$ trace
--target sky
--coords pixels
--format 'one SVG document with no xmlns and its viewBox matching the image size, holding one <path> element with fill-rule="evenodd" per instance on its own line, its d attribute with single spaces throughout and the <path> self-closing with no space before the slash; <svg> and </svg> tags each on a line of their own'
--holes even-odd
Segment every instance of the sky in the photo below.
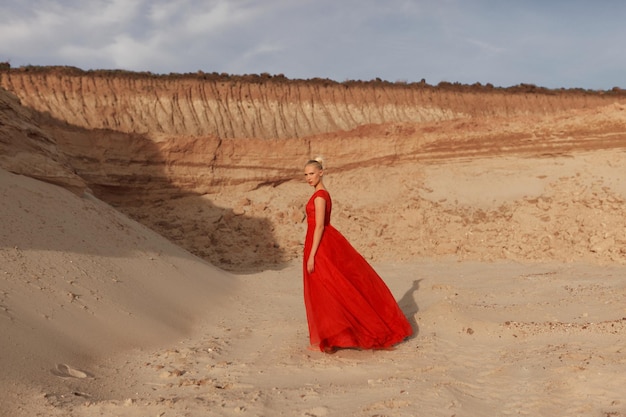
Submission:
<svg viewBox="0 0 626 417">
<path fill-rule="evenodd" d="M 116 69 L 151 72 L 156 74 L 206 72 L 228 73 L 234 75 L 269 73 L 295 79 L 326 78 L 337 81 L 381 79 L 392 82 L 418 82 L 423 79 L 430 85 L 446 82 L 469 84 L 479 83 L 505 87 L 526 83 L 549 88 L 579 88 L 597 90 L 626 87 L 626 4 L 623 0 L 73 0 L 2 0 L 0 7 L 0 62 L 7 62 L 13 67 L 32 65 L 65 65 L 85 69 Z"/>
</svg>

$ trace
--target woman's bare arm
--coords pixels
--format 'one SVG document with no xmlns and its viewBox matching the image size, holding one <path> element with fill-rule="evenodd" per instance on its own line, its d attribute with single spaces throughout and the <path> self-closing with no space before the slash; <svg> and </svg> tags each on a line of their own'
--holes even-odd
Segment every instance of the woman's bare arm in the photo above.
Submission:
<svg viewBox="0 0 626 417">
<path fill-rule="evenodd" d="M 312 245 L 311 252 L 307 261 L 307 271 L 311 274 L 314 270 L 314 261 L 316 253 L 319 247 L 324 230 L 326 200 L 322 197 L 316 197 L 314 201 L 315 209 L 315 226 Z"/>
</svg>

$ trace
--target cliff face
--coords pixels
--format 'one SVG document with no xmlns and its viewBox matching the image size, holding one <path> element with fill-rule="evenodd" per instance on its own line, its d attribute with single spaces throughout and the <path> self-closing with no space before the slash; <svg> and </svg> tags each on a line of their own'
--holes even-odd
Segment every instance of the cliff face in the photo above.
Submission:
<svg viewBox="0 0 626 417">
<path fill-rule="evenodd" d="M 364 125 L 396 123 L 424 123 L 491 116 L 541 115 L 574 108 L 586 108 L 606 104 L 607 98 L 602 95 L 542 92 L 530 87 L 524 91 L 510 92 L 483 87 L 438 89 L 425 85 L 409 85 L 382 83 L 352 83 L 340 84 L 327 81 L 292 81 L 279 78 L 262 78 L 182 76 L 162 77 L 112 72 L 80 73 L 58 71 L 10 72 L 0 73 L 0 86 L 17 94 L 25 105 L 73 125 L 88 129 L 108 129 L 126 133 L 145 134 L 152 138 L 179 136 L 210 136 L 226 139 L 236 138 L 285 139 L 299 138 L 339 131 L 348 131 Z"/>
<path fill-rule="evenodd" d="M 37 121 L 40 117 L 30 109 L 23 107 L 17 98 L 4 90 L 0 89 L 0 167 L 15 173 L 29 176 L 66 187 L 76 192 L 82 192 L 86 187 L 85 183 L 74 171 L 70 162 L 63 152 L 59 151 L 56 141 L 49 133 L 40 127 Z"/>
<path fill-rule="evenodd" d="M 31 71 L 0 71 L 0 86 L 17 95 L 23 105 L 45 116 L 38 118 L 72 160 L 72 164 L 91 186 L 112 189 L 121 181 L 144 181 L 141 177 L 156 178 L 194 192 L 212 192 L 221 185 L 279 183 L 296 174 L 302 161 L 314 153 L 332 155 L 333 167 L 340 170 L 358 164 L 511 152 L 536 151 L 526 129 L 520 132 L 485 127 L 485 120 L 543 117 L 574 109 L 590 109 L 613 103 L 617 98 L 603 94 L 543 91 L 531 87 L 507 90 L 478 87 L 435 88 L 427 85 L 402 85 L 383 83 L 335 83 L 328 81 L 292 81 L 281 78 L 201 76 L 158 76 L 119 72 L 84 72 L 65 69 L 44 69 Z M 540 145 L 558 149 L 565 145 L 556 140 Z M 463 133 L 474 130 L 480 140 L 469 139 Z"/>
<path fill-rule="evenodd" d="M 404 166 L 415 181 L 407 190 L 423 190 L 393 196 L 386 204 L 397 208 L 393 214 L 424 223 L 420 239 L 406 238 L 413 243 L 406 249 L 395 248 L 396 259 L 436 252 L 444 255 L 459 253 L 459 239 L 438 235 L 454 217 L 469 216 L 467 222 L 479 221 L 472 208 L 434 202 L 425 197 L 422 173 L 428 166 L 472 161 L 482 158 L 542 158 L 605 150 L 623 150 L 626 146 L 625 98 L 617 92 L 549 91 L 529 86 L 506 89 L 472 86 L 443 85 L 439 87 L 368 82 L 335 83 L 327 80 L 292 81 L 279 77 L 231 77 L 205 74 L 161 76 L 119 72 L 85 72 L 63 68 L 0 71 L 0 90 L 0 167 L 79 190 L 86 189 L 194 252 L 225 268 L 247 268 L 284 261 L 300 255 L 303 197 L 292 179 L 299 178 L 302 165 L 311 155 L 326 155 L 330 171 L 350 178 L 356 172 L 375 171 L 379 179 Z M 369 197 L 358 196 L 354 203 L 380 237 L 396 229 L 379 205 L 358 205 Z M 389 258 L 383 245 L 369 245 L 368 255 L 373 258 Z M 502 257 L 501 249 L 482 248 L 494 258 Z M 277 203 L 279 193 L 293 194 L 290 198 Z M 343 226 L 349 230 L 357 226 L 345 218 Z M 523 259 L 531 252 L 522 250 L 514 256 Z M 367 228 L 364 241 L 376 241 Z M 502 233 L 502 224 L 487 233 Z M 473 253 L 475 243 L 460 252 Z M 370 184 L 370 193 L 382 184 Z"/>
</svg>

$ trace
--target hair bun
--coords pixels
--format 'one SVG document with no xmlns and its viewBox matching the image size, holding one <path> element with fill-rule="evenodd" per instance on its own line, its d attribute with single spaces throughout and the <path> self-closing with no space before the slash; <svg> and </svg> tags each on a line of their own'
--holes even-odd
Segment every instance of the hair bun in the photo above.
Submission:
<svg viewBox="0 0 626 417">
<path fill-rule="evenodd" d="M 322 157 L 320 156 L 318 156 L 314 158 L 307 161 L 307 164 L 306 162 L 305 167 L 309 165 L 313 165 L 317 167 L 318 169 L 323 170 L 324 168 L 324 162 Z"/>
<path fill-rule="evenodd" d="M 324 160 L 322 156 L 316 156 L 314 159 L 315 161 L 319 163 L 322 168 L 323 168 L 325 164 L 324 165 Z"/>
</svg>

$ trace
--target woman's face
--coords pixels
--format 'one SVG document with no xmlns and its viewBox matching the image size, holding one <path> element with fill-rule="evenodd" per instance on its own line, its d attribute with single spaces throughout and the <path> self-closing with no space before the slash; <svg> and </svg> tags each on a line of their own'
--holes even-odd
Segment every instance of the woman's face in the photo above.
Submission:
<svg viewBox="0 0 626 417">
<path fill-rule="evenodd" d="M 305 179 L 309 185 L 315 187 L 319 184 L 321 180 L 324 172 L 314 165 L 306 165 L 304 171 Z"/>
</svg>

